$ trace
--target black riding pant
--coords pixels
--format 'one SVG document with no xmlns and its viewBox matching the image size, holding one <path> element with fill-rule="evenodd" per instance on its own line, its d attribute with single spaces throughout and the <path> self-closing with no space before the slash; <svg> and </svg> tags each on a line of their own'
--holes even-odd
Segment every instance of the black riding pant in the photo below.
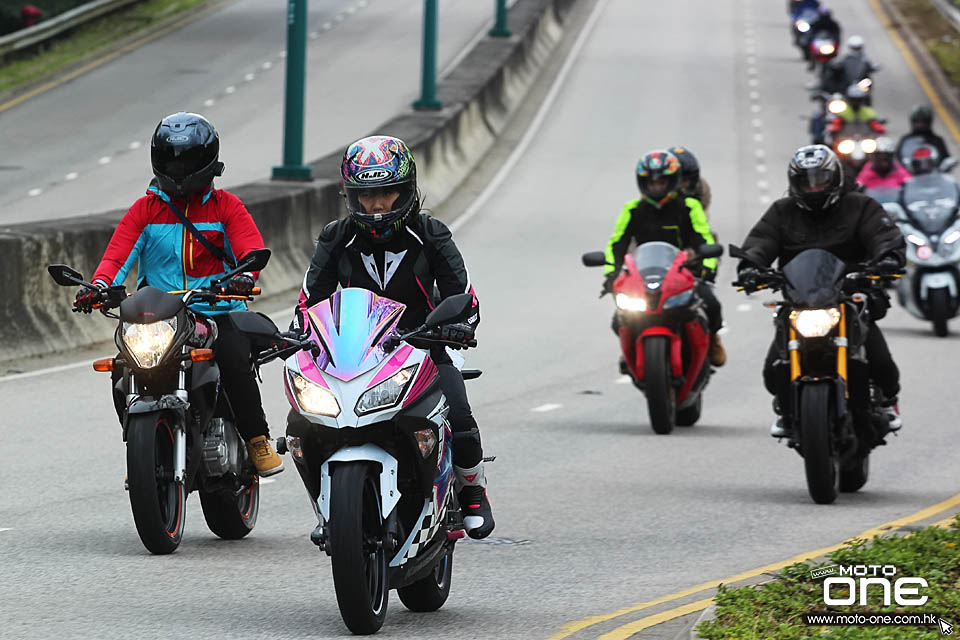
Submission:
<svg viewBox="0 0 960 640">
<path fill-rule="evenodd" d="M 220 370 L 222 388 L 227 394 L 235 416 L 238 430 L 242 438 L 247 442 L 260 435 L 270 436 L 262 405 L 259 387 L 252 365 L 252 346 L 249 338 L 236 330 L 225 314 L 213 317 L 218 329 L 218 337 L 214 345 L 215 359 Z M 125 408 L 125 398 L 116 391 L 116 384 L 122 374 L 121 370 L 115 369 L 112 375 L 115 407 L 121 422 Z"/>
<path fill-rule="evenodd" d="M 449 407 L 448 419 L 454 436 L 453 459 L 456 466 L 468 469 L 476 466 L 483 458 L 479 429 L 470 407 L 462 374 L 453 364 L 447 354 L 437 349 L 432 349 L 432 358 L 437 366 L 440 386 Z"/>
<path fill-rule="evenodd" d="M 871 322 L 868 329 L 864 346 L 866 353 L 870 378 L 879 388 L 886 398 L 892 398 L 898 395 L 900 390 L 899 377 L 899 370 L 893 359 L 881 330 L 875 322 Z M 774 364 L 778 357 L 778 350 L 775 342 L 770 346 L 765 360 L 763 374 L 765 387 L 772 395 L 778 395 L 781 399 L 781 406 L 785 406 L 784 401 L 786 394 L 786 379 L 777 374 Z"/>
</svg>

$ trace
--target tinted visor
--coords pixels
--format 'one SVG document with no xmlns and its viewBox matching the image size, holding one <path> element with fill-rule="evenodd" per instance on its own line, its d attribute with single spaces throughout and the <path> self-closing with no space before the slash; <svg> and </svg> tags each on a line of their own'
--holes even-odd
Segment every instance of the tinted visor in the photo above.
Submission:
<svg viewBox="0 0 960 640">
<path fill-rule="evenodd" d="M 200 171 L 216 160 L 218 153 L 218 144 L 214 143 L 203 145 L 178 145 L 167 143 L 162 143 L 151 148 L 152 164 L 155 172 L 171 178 L 179 182 L 187 177 Z"/>
<path fill-rule="evenodd" d="M 409 210 L 416 196 L 416 191 L 413 182 L 407 181 L 400 183 L 378 186 L 355 186 L 345 185 L 346 206 L 351 215 L 358 221 L 375 229 L 384 228 L 390 225 L 405 215 Z M 390 196 L 391 192 L 397 194 L 391 201 Z"/>
</svg>

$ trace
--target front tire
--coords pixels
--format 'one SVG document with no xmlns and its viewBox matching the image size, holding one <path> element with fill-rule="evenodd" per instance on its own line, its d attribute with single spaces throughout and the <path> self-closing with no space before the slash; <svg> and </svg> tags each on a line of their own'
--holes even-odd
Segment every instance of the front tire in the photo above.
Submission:
<svg viewBox="0 0 960 640">
<path fill-rule="evenodd" d="M 838 491 L 838 459 L 833 451 L 832 440 L 833 415 L 831 411 L 830 396 L 832 389 L 824 385 L 817 384 L 804 386 L 801 391 L 800 404 L 800 428 L 801 450 L 803 454 L 808 490 L 814 501 L 819 504 L 830 504 L 835 501 Z"/>
<path fill-rule="evenodd" d="M 869 471 L 869 453 L 862 456 L 858 456 L 851 460 L 846 467 L 840 471 L 839 484 L 839 490 L 842 492 L 856 492 L 865 485 L 868 479 Z"/>
<path fill-rule="evenodd" d="M 254 476 L 251 485 L 236 495 L 228 491 L 208 492 L 200 491 L 200 500 L 204 517 L 210 531 L 222 539 L 233 540 L 241 539 L 250 533 L 255 526 L 257 520 L 259 505 L 259 476 Z"/>
<path fill-rule="evenodd" d="M 167 417 L 155 414 L 131 415 L 128 420 L 127 465 L 129 496 L 134 519 L 139 536 L 145 547 L 153 554 L 169 554 L 176 550 L 181 542 L 185 519 L 185 493 L 183 482 L 174 482 L 174 429 Z"/>
<path fill-rule="evenodd" d="M 644 376 L 645 390 L 651 426 L 657 434 L 670 434 L 676 422 L 675 390 L 672 384 L 672 369 L 670 355 L 670 339 L 665 336 L 653 336 L 644 340 L 643 348 L 644 352 Z"/>
<path fill-rule="evenodd" d="M 676 414 L 676 424 L 679 426 L 693 426 L 700 418 L 702 411 L 703 398 L 702 393 L 697 396 L 695 403 L 683 409 L 678 410 Z"/>
<path fill-rule="evenodd" d="M 949 334 L 948 321 L 950 317 L 950 300 L 949 293 L 946 289 L 938 288 L 930 291 L 929 303 L 930 307 L 930 318 L 933 323 L 934 331 L 935 335 L 939 337 L 945 337 Z"/>
<path fill-rule="evenodd" d="M 386 553 L 377 537 L 382 525 L 378 487 L 379 479 L 369 464 L 362 463 L 348 463 L 335 466 L 331 481 L 330 520 L 328 524 L 332 569 L 338 605 L 345 624 L 354 634 L 363 635 L 375 633 L 383 626 L 388 604 L 388 570 Z"/>
<path fill-rule="evenodd" d="M 443 554 L 434 568 L 429 575 L 415 582 L 397 590 L 399 598 L 406 608 L 415 612 L 428 612 L 435 611 L 442 607 L 449 596 L 451 585 L 453 558 L 453 546 L 451 545 Z"/>
</svg>

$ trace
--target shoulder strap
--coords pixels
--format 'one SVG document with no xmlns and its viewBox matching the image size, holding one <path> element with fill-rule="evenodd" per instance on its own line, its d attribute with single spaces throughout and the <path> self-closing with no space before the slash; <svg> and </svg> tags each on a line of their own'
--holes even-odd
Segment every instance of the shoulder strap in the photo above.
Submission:
<svg viewBox="0 0 960 640">
<path fill-rule="evenodd" d="M 217 247 L 204 236 L 200 232 L 195 226 L 177 206 L 173 204 L 170 200 L 163 198 L 163 200 L 191 235 L 207 249 L 211 254 L 222 262 L 228 264 L 231 268 L 236 267 L 236 262 L 227 256 L 224 251 Z"/>
</svg>

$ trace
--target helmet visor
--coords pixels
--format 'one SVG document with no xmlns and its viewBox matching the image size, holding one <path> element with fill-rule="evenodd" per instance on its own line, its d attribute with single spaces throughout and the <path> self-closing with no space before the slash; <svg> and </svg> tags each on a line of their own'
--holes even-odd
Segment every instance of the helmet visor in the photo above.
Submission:
<svg viewBox="0 0 960 640">
<path fill-rule="evenodd" d="M 411 181 L 380 186 L 358 186 L 344 185 L 347 209 L 356 220 L 363 225 L 372 229 L 384 229 L 403 217 L 409 210 L 416 196 L 415 186 Z"/>
<path fill-rule="evenodd" d="M 200 171 L 216 160 L 217 152 L 213 145 L 193 145 L 187 146 L 163 145 L 152 147 L 151 154 L 154 171 L 179 182 L 191 175 Z"/>
</svg>

